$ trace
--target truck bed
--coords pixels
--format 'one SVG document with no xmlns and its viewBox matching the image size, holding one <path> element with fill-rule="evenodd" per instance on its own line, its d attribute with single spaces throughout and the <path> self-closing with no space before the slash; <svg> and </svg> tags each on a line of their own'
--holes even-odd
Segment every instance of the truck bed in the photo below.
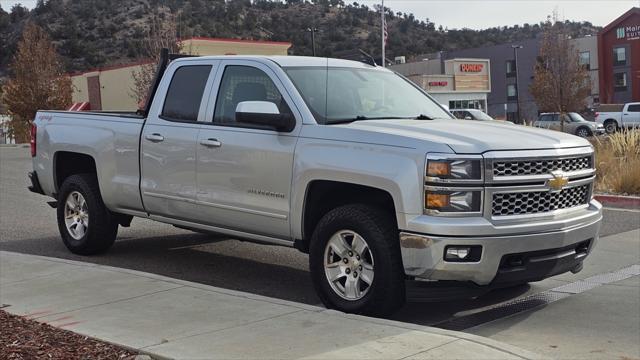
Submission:
<svg viewBox="0 0 640 360">
<path fill-rule="evenodd" d="M 59 188 L 56 174 L 64 170 L 56 168 L 56 160 L 63 156 L 87 155 L 95 162 L 99 185 L 105 203 L 110 210 L 125 213 L 142 211 L 143 207 L 139 189 L 140 170 L 139 163 L 139 141 L 145 118 L 137 114 L 128 112 L 81 112 L 59 111 L 38 111 L 34 123 L 37 127 L 37 154 L 33 161 L 43 191 L 48 195 L 54 196 Z"/>
</svg>

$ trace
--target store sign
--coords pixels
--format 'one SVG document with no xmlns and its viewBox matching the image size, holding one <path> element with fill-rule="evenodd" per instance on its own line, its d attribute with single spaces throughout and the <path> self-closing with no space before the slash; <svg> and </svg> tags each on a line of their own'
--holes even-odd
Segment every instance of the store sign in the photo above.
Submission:
<svg viewBox="0 0 640 360">
<path fill-rule="evenodd" d="M 636 40 L 640 39 L 640 25 L 632 25 L 628 26 L 624 26 L 617 29 L 616 30 L 616 38 L 619 39 L 632 40 Z"/>
<path fill-rule="evenodd" d="M 463 72 L 473 72 L 475 73 L 480 72 L 483 70 L 484 66 L 484 64 L 460 64 L 460 71 Z"/>
<path fill-rule="evenodd" d="M 428 85 L 432 87 L 444 87 L 448 85 L 448 82 L 446 81 L 430 81 L 432 82 L 428 82 Z"/>
</svg>

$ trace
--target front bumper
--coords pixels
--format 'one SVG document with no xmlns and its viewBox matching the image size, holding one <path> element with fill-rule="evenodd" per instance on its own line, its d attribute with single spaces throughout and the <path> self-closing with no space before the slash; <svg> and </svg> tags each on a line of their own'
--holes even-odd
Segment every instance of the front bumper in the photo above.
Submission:
<svg viewBox="0 0 640 360">
<path fill-rule="evenodd" d="M 412 232 L 401 232 L 400 240 L 403 263 L 407 275 L 430 280 L 469 281 L 479 285 L 492 285 L 536 281 L 571 270 L 577 271 L 581 268 L 582 262 L 591 251 L 597 241 L 602 218 L 601 206 L 593 200 L 589 208 L 585 210 L 580 222 L 565 222 L 565 228 L 544 231 L 537 229 L 533 220 L 529 232 L 523 231 L 516 234 L 503 234 L 478 231 L 477 235 L 457 234 L 452 236 L 434 235 Z M 450 246 L 465 246 L 468 245 L 482 245 L 480 260 L 476 262 L 449 262 L 444 260 L 445 247 Z"/>
</svg>

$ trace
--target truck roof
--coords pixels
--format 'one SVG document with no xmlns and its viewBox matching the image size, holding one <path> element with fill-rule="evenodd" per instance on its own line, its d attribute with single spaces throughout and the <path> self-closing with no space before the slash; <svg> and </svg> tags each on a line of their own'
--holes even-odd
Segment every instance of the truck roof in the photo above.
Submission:
<svg viewBox="0 0 640 360">
<path fill-rule="evenodd" d="M 298 66 L 311 67 L 346 67 L 351 68 L 374 69 L 384 71 L 388 71 L 390 70 L 377 66 L 373 66 L 362 62 L 342 59 L 319 57 L 297 56 L 271 56 L 249 55 L 223 55 L 219 56 L 204 56 L 180 58 L 173 61 L 176 62 L 185 62 L 199 60 L 205 60 L 209 59 L 214 60 L 227 60 L 232 59 L 262 61 L 260 62 L 270 61 L 275 63 L 282 67 L 294 67 Z"/>
</svg>

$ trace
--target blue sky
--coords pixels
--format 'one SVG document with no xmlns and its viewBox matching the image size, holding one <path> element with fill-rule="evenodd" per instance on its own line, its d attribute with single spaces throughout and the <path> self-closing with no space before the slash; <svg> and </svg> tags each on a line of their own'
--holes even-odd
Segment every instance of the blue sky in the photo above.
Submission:
<svg viewBox="0 0 640 360">
<path fill-rule="evenodd" d="M 385 6 L 390 8 L 397 12 L 413 13 L 419 19 L 429 19 L 437 24 L 450 28 L 466 28 L 479 29 L 490 27 L 528 23 L 532 24 L 545 20 L 556 8 L 561 18 L 569 20 L 582 21 L 589 21 L 596 25 L 604 26 L 634 6 L 640 7 L 640 0 L 385 0 Z M 30 8 L 34 7 L 37 0 L 0 0 L 0 4 L 6 12 L 16 3 L 21 3 Z M 381 0 L 345 0 L 346 3 L 356 2 L 368 5 L 379 4 Z"/>
</svg>

